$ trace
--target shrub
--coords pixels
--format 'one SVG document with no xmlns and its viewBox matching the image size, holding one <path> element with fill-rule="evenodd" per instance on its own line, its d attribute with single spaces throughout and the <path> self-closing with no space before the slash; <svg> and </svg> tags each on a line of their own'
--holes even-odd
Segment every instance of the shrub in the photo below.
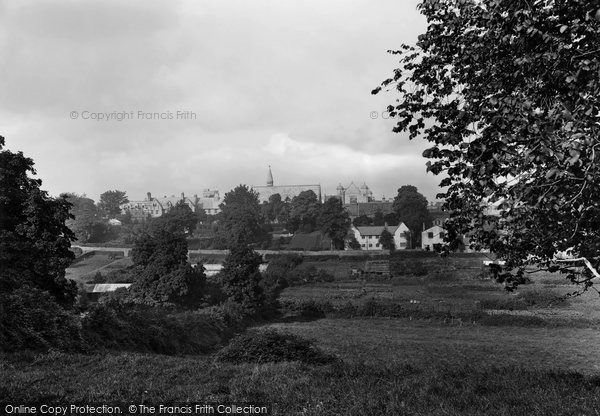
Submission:
<svg viewBox="0 0 600 416">
<path fill-rule="evenodd" d="M 249 331 L 233 339 L 230 344 L 221 350 L 217 355 L 217 360 L 225 362 L 238 363 L 257 363 L 291 361 L 300 361 L 309 364 L 324 364 L 332 362 L 335 360 L 332 356 L 327 355 L 315 346 L 313 342 L 291 334 L 281 333 L 274 330 L 265 330 L 263 331 Z"/>
<path fill-rule="evenodd" d="M 110 305 L 98 304 L 84 317 L 82 323 L 84 337 L 88 345 L 96 349 L 104 349 L 124 350 L 165 354 L 190 354 L 203 353 L 211 350 L 222 342 L 222 334 L 225 328 L 219 321 L 204 314 L 190 312 L 184 313 L 171 313 L 166 309 L 140 307 L 116 308 Z"/>
<path fill-rule="evenodd" d="M 25 286 L 6 294 L 0 294 L 0 349 L 7 351 L 16 351 L 26 349 L 46 351 L 50 349 L 55 349 L 67 351 L 82 351 L 84 347 L 79 325 L 79 319 L 73 312 L 65 309 L 59 305 L 52 296 L 45 292 L 35 288 Z"/>
</svg>

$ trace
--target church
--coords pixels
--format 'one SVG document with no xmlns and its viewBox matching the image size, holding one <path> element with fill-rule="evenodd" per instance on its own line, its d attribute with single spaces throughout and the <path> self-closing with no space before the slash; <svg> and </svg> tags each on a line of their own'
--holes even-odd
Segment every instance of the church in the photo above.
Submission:
<svg viewBox="0 0 600 416">
<path fill-rule="evenodd" d="M 301 192 L 311 190 L 315 193 L 319 201 L 321 201 L 321 184 L 305 185 L 274 185 L 273 174 L 272 176 L 271 166 L 269 166 L 267 178 L 266 186 L 255 186 L 251 187 L 259 194 L 259 203 L 268 202 L 270 197 L 275 194 L 280 194 L 282 201 L 291 201 L 296 196 L 300 194 Z"/>
</svg>

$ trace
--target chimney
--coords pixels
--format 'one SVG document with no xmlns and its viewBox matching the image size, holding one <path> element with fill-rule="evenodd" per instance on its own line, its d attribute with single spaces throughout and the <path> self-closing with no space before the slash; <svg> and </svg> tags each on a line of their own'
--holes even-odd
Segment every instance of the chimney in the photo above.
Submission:
<svg viewBox="0 0 600 416">
<path fill-rule="evenodd" d="M 185 198 L 184 192 L 182 192 L 181 195 L 181 199 L 184 200 Z"/>
<path fill-rule="evenodd" d="M 147 200 L 150 201 L 152 200 L 151 192 L 147 192 Z"/>
</svg>

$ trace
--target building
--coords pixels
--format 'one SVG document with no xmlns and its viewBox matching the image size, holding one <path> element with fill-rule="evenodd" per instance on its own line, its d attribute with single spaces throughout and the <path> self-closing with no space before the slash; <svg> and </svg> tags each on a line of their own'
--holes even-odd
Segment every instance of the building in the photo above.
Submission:
<svg viewBox="0 0 600 416">
<path fill-rule="evenodd" d="M 222 203 L 219 192 L 218 190 L 203 189 L 202 196 L 199 200 L 199 206 L 204 210 L 207 215 L 216 215 L 221 211 L 220 206 L 221 202 Z"/>
<path fill-rule="evenodd" d="M 360 188 L 352 182 L 346 187 L 342 187 L 341 182 L 337 188 L 337 197 L 341 200 L 343 204 L 351 204 L 364 203 L 374 201 L 373 194 L 369 187 L 364 183 Z"/>
<path fill-rule="evenodd" d="M 389 214 L 393 212 L 393 203 L 385 201 L 372 201 L 370 202 L 360 202 L 352 204 L 343 204 L 344 208 L 349 214 L 352 220 L 359 216 L 364 215 L 373 218 L 376 212 L 380 211 L 384 215 Z"/>
<path fill-rule="evenodd" d="M 259 196 L 259 203 L 268 202 L 271 195 L 280 194 L 282 201 L 291 200 L 302 192 L 311 190 L 315 193 L 319 201 L 321 201 L 321 188 L 320 184 L 310 185 L 274 185 L 274 182 L 270 165 L 268 170 L 266 186 L 252 186 L 253 190 L 257 192 Z"/>
<path fill-rule="evenodd" d="M 445 231 L 440 225 L 435 225 L 423 231 L 421 237 L 421 245 L 422 249 L 427 250 L 434 250 L 436 246 L 440 246 L 444 243 Z"/>
<path fill-rule="evenodd" d="M 428 203 L 428 210 L 430 217 L 432 226 L 438 226 L 442 227 L 445 221 L 449 216 L 449 212 L 442 210 L 443 202 L 439 201 L 433 201 Z"/>
<path fill-rule="evenodd" d="M 379 242 L 382 232 L 386 229 L 392 234 L 394 241 L 395 249 L 406 249 L 408 246 L 408 239 L 409 229 L 402 223 L 398 226 L 360 226 L 358 227 L 352 226 L 351 230 L 354 234 L 354 236 L 360 245 L 362 250 L 382 250 L 381 244 Z"/>
</svg>

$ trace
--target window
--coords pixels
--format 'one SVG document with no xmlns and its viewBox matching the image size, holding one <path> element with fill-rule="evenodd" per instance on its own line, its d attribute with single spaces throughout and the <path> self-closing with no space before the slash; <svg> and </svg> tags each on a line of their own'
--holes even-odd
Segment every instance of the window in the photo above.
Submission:
<svg viewBox="0 0 600 416">
<path fill-rule="evenodd" d="M 445 237 L 445 233 L 444 232 L 440 232 L 439 236 L 443 239 Z"/>
<path fill-rule="evenodd" d="M 428 232 L 427 238 L 428 237 L 429 239 L 433 239 L 434 235 L 433 232 Z"/>
<path fill-rule="evenodd" d="M 372 244 L 367 245 L 370 247 L 372 247 Z"/>
<path fill-rule="evenodd" d="M 376 247 L 379 247 L 381 245 L 378 243 L 377 242 Z"/>
</svg>

